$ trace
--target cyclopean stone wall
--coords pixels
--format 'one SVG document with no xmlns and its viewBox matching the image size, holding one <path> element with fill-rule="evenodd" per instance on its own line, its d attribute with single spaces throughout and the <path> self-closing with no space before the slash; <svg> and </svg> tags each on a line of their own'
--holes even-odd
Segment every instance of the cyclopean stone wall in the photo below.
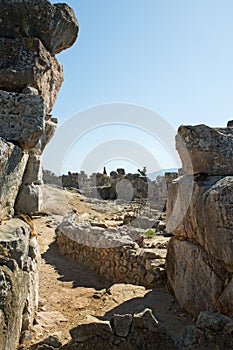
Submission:
<svg viewBox="0 0 233 350">
<path fill-rule="evenodd" d="M 75 259 L 80 263 L 89 268 L 96 271 L 99 275 L 113 282 L 131 283 L 148 287 L 152 287 L 163 284 L 165 280 L 164 268 L 165 262 L 166 251 L 161 249 L 146 249 L 140 248 L 136 242 L 142 243 L 142 239 L 136 230 L 118 229 L 110 229 L 106 230 L 102 228 L 91 226 L 87 224 L 80 224 L 66 218 L 56 229 L 56 239 L 60 252 L 68 255 Z"/>
<path fill-rule="evenodd" d="M 28 221 L 29 225 L 18 218 L 11 219 L 17 212 L 29 214 L 41 211 L 43 207 L 42 195 L 43 187 L 41 163 L 41 156 L 44 149 L 56 130 L 58 120 L 50 115 L 58 93 L 63 80 L 63 72 L 62 67 L 56 59 L 55 54 L 71 46 L 77 37 L 78 31 L 78 24 L 72 9 L 66 4 L 52 4 L 47 0 L 2 0 L 0 4 L 0 350 L 15 350 L 20 339 L 30 339 L 30 330 L 32 326 L 38 302 L 38 268 L 39 256 L 37 240 L 31 222 L 24 215 L 24 220 Z"/>
<path fill-rule="evenodd" d="M 233 218 L 233 171 L 232 167 L 233 151 L 232 145 L 233 131 L 232 127 L 222 128 L 210 128 L 204 125 L 196 126 L 183 126 L 179 129 L 177 139 L 177 146 L 186 174 L 173 181 L 168 187 L 168 195 L 167 230 L 175 235 L 169 242 L 166 266 L 168 281 L 182 307 L 195 316 L 202 310 L 207 310 L 213 312 L 219 312 L 229 316 L 233 316 L 233 232 L 232 228 Z"/>
<path fill-rule="evenodd" d="M 14 169 L 20 169 L 19 173 L 14 176 L 12 183 L 8 183 L 8 187 L 13 187 L 13 194 L 9 194 L 10 198 L 0 202 L 0 219 L 4 219 L 4 203 L 7 202 L 8 212 L 13 212 L 15 207 L 18 212 L 29 213 L 41 211 L 43 204 L 42 199 L 43 183 L 40 157 L 46 145 L 56 130 L 57 120 L 50 115 L 52 109 L 63 80 L 63 70 L 56 58 L 55 54 L 71 46 L 77 37 L 78 31 L 78 24 L 72 9 L 67 4 L 52 4 L 47 0 L 40 1 L 32 0 L 23 0 L 19 1 L 5 0 L 0 3 L 0 127 L 0 135 L 2 142 L 7 142 L 9 147 L 20 147 L 23 161 L 19 157 L 15 159 Z M 9 169 L 4 152 L 0 152 L 0 162 L 5 162 L 7 168 L 1 168 L 0 178 L 6 176 Z M 9 146 L 9 142 L 14 145 Z M 24 161 L 28 157 L 27 163 Z M 10 181 L 11 177 L 6 178 Z"/>
<path fill-rule="evenodd" d="M 20 219 L 12 219 L 0 226 L 0 340 L 0 350 L 15 350 L 19 340 L 20 336 L 24 337 L 24 333 L 29 331 L 33 323 L 34 317 L 38 304 L 38 265 L 40 257 L 36 237 L 30 237 L 30 227 Z"/>
</svg>

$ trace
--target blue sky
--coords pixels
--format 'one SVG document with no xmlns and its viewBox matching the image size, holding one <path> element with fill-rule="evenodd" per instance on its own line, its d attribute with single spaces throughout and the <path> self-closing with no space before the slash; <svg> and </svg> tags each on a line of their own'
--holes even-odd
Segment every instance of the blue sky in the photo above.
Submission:
<svg viewBox="0 0 233 350">
<path fill-rule="evenodd" d="M 74 9 L 80 24 L 79 38 L 73 47 L 56 56 L 64 67 L 65 80 L 58 97 L 53 113 L 58 118 L 60 123 L 65 122 L 70 116 L 93 106 L 114 102 L 128 103 L 142 106 L 158 113 L 176 130 L 180 124 L 197 124 L 204 123 L 210 126 L 224 126 L 233 116 L 233 0 L 103 0 L 67 0 L 66 2 Z M 92 131 L 84 142 L 73 145 L 64 163 L 64 170 L 79 170 L 79 152 L 84 154 L 106 141 L 106 132 Z M 109 125 L 108 138 L 119 138 L 122 132 Z M 129 139 L 141 143 L 138 133 L 133 135 L 133 125 Z M 146 147 L 154 152 L 157 147 L 152 141 L 146 141 Z M 173 167 L 169 159 L 161 166 Z"/>
</svg>

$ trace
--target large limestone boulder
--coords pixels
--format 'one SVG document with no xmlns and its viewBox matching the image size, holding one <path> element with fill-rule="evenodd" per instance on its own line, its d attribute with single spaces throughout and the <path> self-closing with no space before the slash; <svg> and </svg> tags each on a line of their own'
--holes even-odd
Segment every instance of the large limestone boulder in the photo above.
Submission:
<svg viewBox="0 0 233 350">
<path fill-rule="evenodd" d="M 31 184 L 33 183 L 39 185 L 43 184 L 42 175 L 42 167 L 41 162 L 40 155 L 30 152 L 26 168 L 24 173 L 23 182 L 22 184 L 25 185 Z"/>
<path fill-rule="evenodd" d="M 167 184 L 167 191 L 166 214 L 166 228 L 167 232 L 175 234 L 180 226 L 182 225 L 184 217 L 186 217 L 193 195 L 194 180 L 193 176 L 184 175 L 175 179 Z"/>
<path fill-rule="evenodd" d="M 222 128 L 211 128 L 205 125 L 198 125 L 196 126 L 181 126 L 178 130 L 178 134 L 176 137 L 176 147 L 181 158 L 182 162 L 182 167 L 185 172 L 190 175 L 196 174 L 225 175 L 233 175 L 233 131 L 232 127 Z"/>
<path fill-rule="evenodd" d="M 16 350 L 21 332 L 28 330 L 32 327 L 36 309 L 38 305 L 38 269 L 39 253 L 36 238 L 30 239 L 30 227 L 25 223 L 18 219 L 12 219 L 5 224 L 0 226 L 0 315 L 0 331 L 1 337 L 0 346 L 0 350 Z"/>
<path fill-rule="evenodd" d="M 201 311 L 197 318 L 195 325 L 189 325 L 183 329 L 179 343 L 179 349 L 200 350 L 204 350 L 209 349 L 213 350 L 228 349 L 233 349 L 233 339 L 232 335 L 233 319 L 217 313 L 213 313 L 206 311 Z"/>
<path fill-rule="evenodd" d="M 23 184 L 20 188 L 20 190 L 17 197 L 15 207 L 16 212 L 21 213 L 31 214 L 41 212 L 43 208 L 43 185 L 41 184 L 37 185 L 39 184 L 31 183 L 33 184 Z"/>
<path fill-rule="evenodd" d="M 66 4 L 52 4 L 47 0 L 2 0 L 0 10 L 0 37 L 5 38 L 16 38 L 21 37 L 36 38 L 40 39 L 46 48 L 52 53 L 58 53 L 72 46 L 76 39 L 78 34 L 78 22 L 72 9 Z"/>
<path fill-rule="evenodd" d="M 19 147 L 5 141 L 4 139 L 0 138 L 0 221 L 4 219 L 9 218 L 14 214 L 14 206 L 17 195 L 21 184 L 24 171 L 27 163 L 28 155 L 23 152 Z"/>
<path fill-rule="evenodd" d="M 20 187 L 18 195 L 16 200 L 15 209 L 17 212 L 29 214 L 35 213 L 41 211 L 43 207 L 43 191 L 42 168 L 40 155 L 36 154 L 37 153 L 30 152 L 29 157 L 26 168 L 24 174 L 21 187 Z"/>
<path fill-rule="evenodd" d="M 115 248 L 130 245 L 128 246 L 134 245 L 133 239 L 130 235 L 124 228 L 120 229 L 116 232 L 109 229 L 105 229 L 101 227 L 96 226 L 92 226 L 89 224 L 83 223 L 79 223 L 75 221 L 75 213 L 74 218 L 66 216 L 63 221 L 58 226 L 56 230 L 57 236 L 60 233 L 68 238 L 73 241 L 81 245 L 98 248 Z"/>
<path fill-rule="evenodd" d="M 224 289 L 225 282 L 227 281 L 227 272 L 224 270 L 216 259 L 210 257 L 201 246 L 186 241 L 182 241 L 175 238 L 172 238 L 169 243 L 166 266 L 168 282 L 181 306 L 191 314 L 196 317 L 201 310 L 218 311 L 218 299 Z"/>
<path fill-rule="evenodd" d="M 233 205 L 232 201 L 233 191 L 233 176 L 217 176 L 197 175 L 194 177 L 185 175 L 174 181 L 168 188 L 168 205 L 167 230 L 175 235 L 175 239 L 169 242 L 166 267 L 169 283 L 173 290 L 180 304 L 193 315 L 197 315 L 200 310 L 219 311 L 231 316 L 233 315 L 232 307 L 233 287 L 232 279 L 233 267 L 233 235 L 232 227 Z"/>
<path fill-rule="evenodd" d="M 51 117 L 52 116 L 47 116 L 47 118 L 45 122 L 45 129 L 43 134 L 36 148 L 38 153 L 39 152 L 42 153 L 46 146 L 50 141 L 55 133 L 57 128 L 58 122 L 57 118 Z"/>
<path fill-rule="evenodd" d="M 44 98 L 46 106 L 46 112 L 49 113 L 52 109 L 58 93 L 63 81 L 63 70 L 61 65 L 57 60 L 44 46 L 39 39 L 33 38 L 15 38 L 17 39 L 0 38 L 0 89 L 8 91 L 19 92 L 28 85 L 37 89 L 39 94 Z"/>
<path fill-rule="evenodd" d="M 233 236 L 232 225 L 233 205 L 232 201 L 233 191 L 233 176 L 222 177 L 220 176 L 196 176 L 195 179 L 185 175 L 174 182 L 168 189 L 168 205 L 167 230 L 176 236 L 198 243 L 213 257 L 219 260 L 225 266 L 227 270 L 233 272 Z"/>
<path fill-rule="evenodd" d="M 0 136 L 8 141 L 19 145 L 22 149 L 27 150 L 35 147 L 39 141 L 44 132 L 45 126 L 45 103 L 43 97 L 31 94 L 13 93 L 0 90 Z"/>
<path fill-rule="evenodd" d="M 45 121 L 45 128 L 43 133 L 38 143 L 35 148 L 29 152 L 29 156 L 23 177 L 21 187 L 20 187 L 16 201 L 15 208 L 17 212 L 29 214 L 36 213 L 42 211 L 43 207 L 43 184 L 42 171 L 41 154 L 45 147 L 52 137 L 57 127 L 57 122 L 56 118 L 51 118 L 48 115 L 49 119 Z"/>
</svg>

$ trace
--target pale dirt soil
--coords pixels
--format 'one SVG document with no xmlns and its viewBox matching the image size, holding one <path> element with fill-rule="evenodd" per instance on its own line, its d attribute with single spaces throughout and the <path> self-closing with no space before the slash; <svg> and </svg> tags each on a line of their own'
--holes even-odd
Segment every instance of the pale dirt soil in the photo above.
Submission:
<svg viewBox="0 0 233 350">
<path fill-rule="evenodd" d="M 85 218 L 95 217 L 100 221 L 103 219 L 111 218 L 112 214 L 99 212 L 91 208 L 89 204 L 84 200 L 82 196 L 46 186 L 45 191 L 45 211 L 50 215 L 33 218 L 36 229 L 39 234 L 38 238 L 41 254 L 39 301 L 39 310 L 36 317 L 36 323 L 33 330 L 33 338 L 31 343 L 36 343 L 43 339 L 50 333 L 62 331 L 62 342 L 65 343 L 70 339 L 69 330 L 84 321 L 87 315 L 111 317 L 113 313 L 129 313 L 142 306 L 150 307 L 159 321 L 163 322 L 172 335 L 177 336 L 184 326 L 192 323 L 190 316 L 184 311 L 179 306 L 172 295 L 168 292 L 166 288 L 157 288 L 153 290 L 139 286 L 120 284 L 114 284 L 101 278 L 94 272 L 86 268 L 67 256 L 63 256 L 59 253 L 55 241 L 55 229 L 59 221 L 73 208 L 77 209 L 80 218 Z M 157 242 L 159 238 L 154 238 Z"/>
</svg>

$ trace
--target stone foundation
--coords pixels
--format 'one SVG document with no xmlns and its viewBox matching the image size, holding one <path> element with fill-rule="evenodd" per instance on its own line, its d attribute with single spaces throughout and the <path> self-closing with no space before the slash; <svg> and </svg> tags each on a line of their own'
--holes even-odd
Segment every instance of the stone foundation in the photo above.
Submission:
<svg viewBox="0 0 233 350">
<path fill-rule="evenodd" d="M 175 340 L 170 334 L 170 330 L 156 318 L 150 309 L 142 307 L 142 309 L 130 314 L 119 315 L 115 313 L 110 320 L 88 316 L 84 322 L 71 330 L 70 332 L 72 339 L 69 343 L 58 349 L 63 350 L 74 350 L 78 349 L 89 350 L 112 350 L 116 349 L 125 350 L 193 350 L 203 350 L 210 349 L 212 350 L 233 349 L 233 340 L 232 333 L 233 319 L 223 315 L 206 312 L 201 312 L 198 316 L 195 324 L 185 327 Z"/>
<path fill-rule="evenodd" d="M 151 309 L 145 309 L 133 314 L 119 315 L 114 315 L 110 321 L 97 318 L 90 316 L 87 318 L 86 322 L 70 330 L 72 341 L 59 350 L 73 350 L 77 349 L 94 350 L 112 350 L 116 349 L 125 350 L 144 350 L 148 349 L 165 350 L 173 350 L 177 349 L 174 343 L 168 335 L 164 328 L 153 315 Z"/>
<path fill-rule="evenodd" d="M 59 249 L 62 254 L 67 254 L 85 266 L 95 271 L 102 277 L 113 282 L 135 284 L 144 286 L 150 288 L 164 284 L 165 280 L 164 268 L 166 251 L 162 249 L 155 250 L 139 248 L 138 244 L 132 240 L 129 236 L 125 235 L 119 238 L 116 232 L 109 232 L 97 227 L 84 226 L 80 227 L 79 225 L 66 222 L 57 227 L 56 234 L 56 239 Z"/>
</svg>

